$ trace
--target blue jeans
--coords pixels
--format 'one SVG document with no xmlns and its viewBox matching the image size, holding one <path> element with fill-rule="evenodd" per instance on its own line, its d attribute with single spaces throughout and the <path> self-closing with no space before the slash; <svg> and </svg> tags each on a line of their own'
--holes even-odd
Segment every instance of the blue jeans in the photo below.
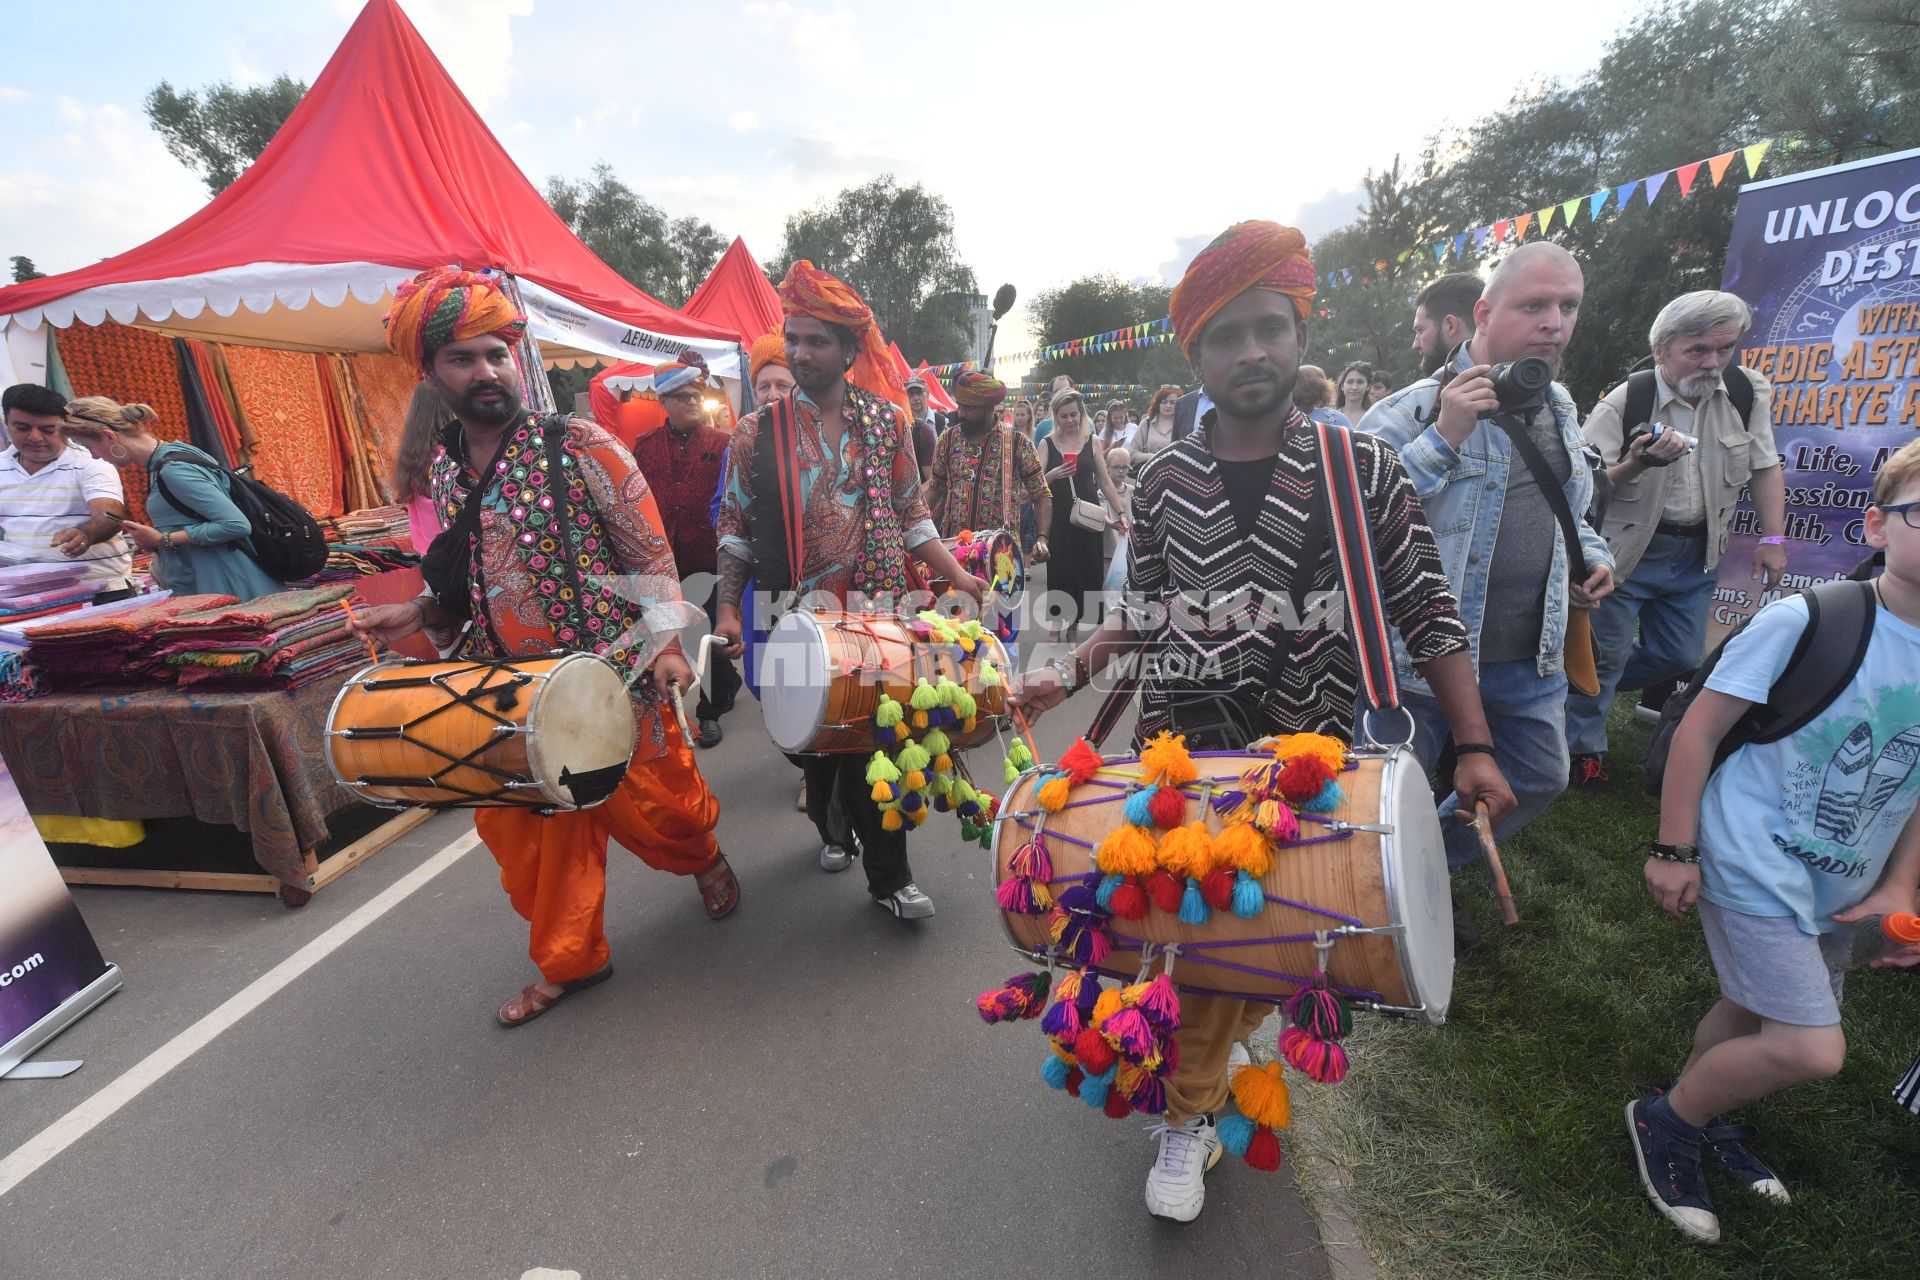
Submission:
<svg viewBox="0 0 1920 1280">
<path fill-rule="evenodd" d="M 1493 829 L 1497 841 L 1504 841 L 1545 810 L 1567 785 L 1569 756 L 1565 733 L 1566 682 L 1563 673 L 1539 676 L 1534 658 L 1484 665 L 1479 672 L 1480 694 L 1494 742 L 1496 763 L 1515 794 L 1519 806 Z M 1415 731 L 1412 747 L 1424 770 L 1431 772 L 1450 731 L 1436 699 L 1402 690 L 1402 702 L 1413 716 Z M 1449 869 L 1454 872 L 1482 857 L 1473 827 L 1456 819 L 1458 796 L 1451 793 L 1438 807 Z"/>
<path fill-rule="evenodd" d="M 1692 672 L 1704 658 L 1706 631 L 1717 577 L 1704 568 L 1705 538 L 1655 534 L 1628 580 L 1617 587 L 1592 614 L 1591 623 L 1600 690 L 1592 697 L 1569 692 L 1566 711 L 1570 751 L 1579 754 L 1604 754 L 1608 748 L 1607 719 L 1616 691 L 1639 689 Z"/>
</svg>

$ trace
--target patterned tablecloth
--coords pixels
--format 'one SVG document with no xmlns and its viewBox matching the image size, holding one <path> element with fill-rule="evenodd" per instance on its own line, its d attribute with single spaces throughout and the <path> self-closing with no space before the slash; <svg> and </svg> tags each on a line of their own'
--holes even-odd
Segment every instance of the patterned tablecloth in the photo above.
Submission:
<svg viewBox="0 0 1920 1280">
<path fill-rule="evenodd" d="M 0 716 L 0 751 L 31 813 L 126 820 L 192 817 L 208 823 L 230 825 L 250 833 L 257 861 L 266 872 L 295 887 L 305 883 L 304 850 L 317 848 L 327 836 L 327 817 L 356 802 L 352 794 L 334 783 L 324 749 L 325 716 L 348 671 L 294 692 L 217 692 L 167 688 L 125 693 L 54 694 L 7 706 Z"/>
</svg>

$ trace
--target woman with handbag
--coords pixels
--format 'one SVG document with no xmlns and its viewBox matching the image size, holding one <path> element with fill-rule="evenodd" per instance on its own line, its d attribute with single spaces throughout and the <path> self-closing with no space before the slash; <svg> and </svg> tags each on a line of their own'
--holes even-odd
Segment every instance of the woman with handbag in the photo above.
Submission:
<svg viewBox="0 0 1920 1280">
<path fill-rule="evenodd" d="M 159 420 L 155 410 L 144 404 L 122 405 L 104 396 L 77 398 L 67 406 L 66 433 L 95 457 L 122 467 L 144 467 L 148 478 L 146 509 L 151 525 L 126 520 L 121 530 L 135 546 L 154 555 L 153 575 L 177 596 L 206 593 L 231 595 L 243 602 L 287 589 L 267 574 L 251 553 L 252 524 L 231 498 L 231 482 L 224 466 L 194 446 L 155 438 L 147 425 Z M 177 460 L 184 464 L 167 470 L 164 485 L 156 478 L 164 465 Z"/>
<path fill-rule="evenodd" d="M 1102 593 L 1105 563 L 1103 536 L 1110 524 L 1123 536 L 1129 531 L 1125 515 L 1113 520 L 1103 500 L 1116 510 L 1124 510 L 1124 500 L 1112 484 L 1099 449 L 1092 446 L 1084 399 L 1078 391 L 1068 388 L 1056 393 L 1051 403 L 1055 431 L 1045 440 L 1044 473 L 1052 492 L 1052 517 L 1048 537 L 1048 593 L 1062 606 L 1059 628 L 1048 623 L 1048 641 L 1071 635 L 1078 621 L 1098 622 L 1098 596 Z"/>
</svg>

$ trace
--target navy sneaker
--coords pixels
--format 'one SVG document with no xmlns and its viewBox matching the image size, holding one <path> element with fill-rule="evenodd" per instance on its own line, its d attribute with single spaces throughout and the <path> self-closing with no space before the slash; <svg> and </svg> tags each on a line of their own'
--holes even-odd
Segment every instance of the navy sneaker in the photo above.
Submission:
<svg viewBox="0 0 1920 1280">
<path fill-rule="evenodd" d="M 1705 1128 L 1702 1142 L 1709 1162 L 1738 1184 L 1778 1204 L 1791 1204 L 1791 1197 L 1778 1175 L 1745 1144 L 1758 1132 L 1752 1124 L 1729 1124 L 1721 1117 L 1714 1117 Z"/>
<path fill-rule="evenodd" d="M 1701 1165 L 1702 1141 L 1673 1135 L 1654 1123 L 1647 1114 L 1652 1099 L 1636 1099 L 1627 1105 L 1624 1115 L 1643 1186 L 1655 1208 L 1689 1238 L 1706 1244 L 1720 1241 L 1719 1222 L 1712 1208 Z"/>
</svg>

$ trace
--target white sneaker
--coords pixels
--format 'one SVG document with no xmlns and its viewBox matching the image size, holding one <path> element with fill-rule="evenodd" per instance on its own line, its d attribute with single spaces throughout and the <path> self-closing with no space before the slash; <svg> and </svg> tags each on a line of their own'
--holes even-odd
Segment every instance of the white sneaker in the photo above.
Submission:
<svg viewBox="0 0 1920 1280">
<path fill-rule="evenodd" d="M 1206 1115 L 1200 1115 L 1179 1126 L 1158 1124 L 1148 1131 L 1159 1143 L 1158 1156 L 1146 1179 L 1145 1198 L 1149 1211 L 1155 1218 L 1180 1223 L 1190 1222 L 1197 1218 L 1204 1204 L 1204 1175 L 1219 1159 L 1223 1149 L 1214 1125 Z"/>
<path fill-rule="evenodd" d="M 877 904 L 903 919 L 922 919 L 932 917 L 935 913 L 934 905 L 929 897 L 912 882 L 884 898 L 873 899 Z"/>
<path fill-rule="evenodd" d="M 819 862 L 822 870 L 828 872 L 838 872 L 846 870 L 852 865 L 853 855 L 843 846 L 836 844 L 826 844 L 820 852 Z"/>
<path fill-rule="evenodd" d="M 1250 1051 L 1244 1041 L 1236 1041 L 1231 1043 L 1227 1064 L 1227 1077 L 1230 1084 L 1234 1075 L 1242 1068 L 1253 1065 Z"/>
</svg>

